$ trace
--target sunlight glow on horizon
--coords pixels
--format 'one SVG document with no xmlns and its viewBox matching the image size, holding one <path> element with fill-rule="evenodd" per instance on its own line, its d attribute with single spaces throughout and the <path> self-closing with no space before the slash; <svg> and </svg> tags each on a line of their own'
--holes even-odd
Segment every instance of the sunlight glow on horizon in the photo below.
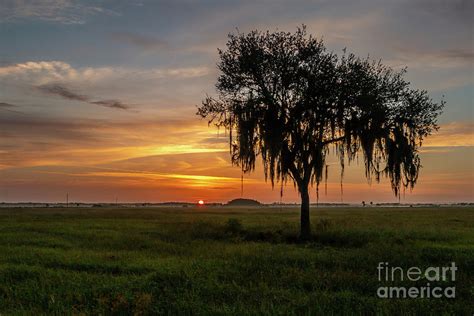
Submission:
<svg viewBox="0 0 474 316">
<path fill-rule="evenodd" d="M 20 178 L 25 190 L 37 179 L 41 179 L 45 187 L 74 186 L 67 191 L 74 192 L 74 187 L 82 183 L 79 187 L 82 192 L 84 186 L 90 186 L 90 190 L 101 191 L 99 188 L 110 190 L 116 186 L 119 191 L 124 191 L 122 200 L 139 201 L 166 201 L 171 199 L 183 201 L 192 201 L 194 197 L 205 194 L 213 201 L 223 201 L 240 196 L 241 186 L 241 173 L 239 168 L 231 165 L 228 149 L 228 138 L 211 133 L 212 139 L 224 141 L 218 144 L 206 147 L 199 138 L 210 135 L 205 130 L 196 138 L 196 127 L 190 128 L 188 138 L 186 128 L 180 127 L 180 131 L 186 139 L 195 142 L 198 146 L 188 144 L 180 145 L 171 144 L 122 147 L 118 146 L 86 150 L 82 149 L 63 150 L 59 152 L 47 152 L 31 160 L 12 160 L 17 167 L 5 163 L 0 170 L 5 176 L 0 180 L 0 188 L 5 188 L 0 193 L 0 200 L 10 199 Z M 420 176 L 421 182 L 415 187 L 414 196 L 424 201 L 448 194 L 461 201 L 469 200 L 469 192 L 473 176 L 462 172 L 456 175 L 458 169 L 469 164 L 469 156 L 452 156 L 464 159 L 447 166 L 439 153 L 450 155 L 471 146 L 444 147 L 444 140 L 450 132 L 459 130 L 452 123 L 450 128 L 441 127 L 442 133 L 426 146 L 421 147 L 421 154 L 438 159 L 434 161 L 423 159 L 423 164 L 428 163 L 429 169 L 423 168 Z M 354 201 L 359 199 L 357 192 L 372 192 L 387 200 L 398 200 L 391 194 L 389 184 L 382 180 L 383 185 L 368 185 L 360 166 L 355 163 L 347 168 L 344 182 L 345 200 Z M 244 195 L 268 202 L 279 199 L 277 189 L 272 189 L 270 184 L 264 181 L 263 172 L 258 161 L 256 173 L 244 175 Z M 320 195 L 321 201 L 340 202 L 339 173 L 337 160 L 329 160 L 330 170 L 330 178 L 328 184 L 328 196 Z M 293 192 L 293 185 L 289 182 L 286 186 L 285 201 L 298 201 L 297 192 Z M 464 144 L 468 145 L 472 138 L 466 135 Z M 30 169 L 30 177 L 19 171 Z M 159 195 L 144 192 L 158 189 Z M 82 201 L 90 200 L 82 193 Z M 321 184 L 320 192 L 324 191 L 324 184 Z M 52 201 L 45 195 L 44 200 Z M 436 144 L 438 138 L 443 142 Z M 464 199 L 460 196 L 464 192 Z M 125 130 L 123 138 L 127 135 Z M 177 142 L 173 136 L 172 141 Z"/>
</svg>

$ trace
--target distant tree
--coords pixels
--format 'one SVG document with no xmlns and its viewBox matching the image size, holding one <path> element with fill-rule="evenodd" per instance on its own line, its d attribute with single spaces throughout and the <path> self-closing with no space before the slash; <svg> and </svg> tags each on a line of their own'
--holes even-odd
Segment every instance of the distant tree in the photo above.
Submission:
<svg viewBox="0 0 474 316">
<path fill-rule="evenodd" d="M 359 151 L 363 153 L 366 175 L 369 183 L 373 176 L 378 182 L 381 175 L 389 177 L 394 195 L 399 195 L 401 186 L 413 188 L 417 180 L 420 167 L 418 151 L 423 139 L 437 129 L 436 121 L 444 104 L 432 102 L 426 91 L 412 89 L 404 78 L 405 70 L 396 71 L 378 61 L 372 61 L 368 58 L 361 59 L 345 52 L 340 56 L 326 50 L 323 41 L 307 35 L 304 25 L 294 33 L 253 31 L 247 34 L 229 34 L 227 48 L 219 51 L 219 75 L 216 86 L 218 97 L 207 97 L 199 108 L 197 114 L 220 127 L 225 127 L 229 132 L 232 163 L 241 167 L 243 173 L 254 170 L 257 157 L 262 157 L 266 180 L 285 182 L 291 180 L 298 188 L 301 198 L 301 239 L 308 239 L 311 233 L 309 188 L 314 184 L 317 188 L 323 177 L 327 178 L 326 160 L 330 147 L 334 148 L 343 171 L 345 161 L 351 162 Z"/>
</svg>

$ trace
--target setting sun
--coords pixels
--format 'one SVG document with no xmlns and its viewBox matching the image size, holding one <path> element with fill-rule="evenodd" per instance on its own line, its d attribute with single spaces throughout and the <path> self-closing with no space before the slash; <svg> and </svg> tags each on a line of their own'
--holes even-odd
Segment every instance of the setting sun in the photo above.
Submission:
<svg viewBox="0 0 474 316">
<path fill-rule="evenodd" d="M 198 203 L 198 205 L 204 205 L 204 201 L 203 200 L 199 200 Z"/>
</svg>

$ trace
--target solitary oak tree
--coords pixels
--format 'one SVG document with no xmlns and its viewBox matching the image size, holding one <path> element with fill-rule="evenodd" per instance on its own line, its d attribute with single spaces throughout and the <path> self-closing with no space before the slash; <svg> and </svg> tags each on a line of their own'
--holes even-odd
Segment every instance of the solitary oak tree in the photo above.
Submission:
<svg viewBox="0 0 474 316">
<path fill-rule="evenodd" d="M 326 50 L 323 41 L 307 35 L 304 25 L 294 33 L 253 31 L 247 34 L 229 34 L 226 50 L 218 50 L 220 59 L 218 65 L 220 72 L 216 85 L 218 97 L 207 97 L 199 108 L 197 114 L 220 127 L 225 127 L 229 132 L 232 163 L 241 167 L 244 173 L 254 170 L 257 158 L 261 155 L 266 179 L 270 179 L 273 186 L 276 181 L 284 183 L 290 179 L 296 185 L 301 197 L 301 239 L 308 239 L 311 233 L 309 188 L 313 185 L 317 187 L 327 175 L 326 159 L 330 148 L 334 148 L 343 170 L 345 161 L 351 162 L 360 152 L 363 157 L 367 179 L 379 181 L 382 176 L 389 177 L 394 195 L 399 195 L 402 187 L 412 189 L 416 183 L 421 165 L 418 151 L 424 138 L 439 128 L 436 123 L 445 101 L 433 102 L 425 91 L 412 89 L 404 78 L 405 70 L 396 71 L 378 61 L 359 58 L 345 51 L 341 56 Z"/>
</svg>

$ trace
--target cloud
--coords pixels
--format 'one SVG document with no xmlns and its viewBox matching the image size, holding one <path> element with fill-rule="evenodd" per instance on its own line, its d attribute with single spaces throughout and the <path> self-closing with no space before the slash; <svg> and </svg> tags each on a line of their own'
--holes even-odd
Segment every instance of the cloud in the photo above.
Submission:
<svg viewBox="0 0 474 316">
<path fill-rule="evenodd" d="M 472 50 L 466 49 L 448 49 L 450 50 L 441 51 L 438 55 L 445 58 L 449 58 L 465 60 L 467 62 L 472 63 L 474 60 L 474 53 Z"/>
<path fill-rule="evenodd" d="M 122 41 L 147 50 L 165 49 L 168 48 L 168 44 L 166 41 L 153 37 L 140 34 L 137 34 L 129 32 L 117 32 L 111 34 L 111 38 L 115 40 Z"/>
<path fill-rule="evenodd" d="M 192 78 L 205 76 L 211 73 L 212 71 L 211 69 L 205 66 L 200 66 L 196 67 L 183 67 L 163 69 L 156 69 L 148 71 L 142 72 L 145 74 L 149 74 L 154 77 L 157 78 L 175 77 L 180 78 Z"/>
<path fill-rule="evenodd" d="M 215 130 L 207 127 L 206 123 L 196 119 L 169 120 L 160 118 L 137 119 L 124 121 L 120 121 L 109 119 L 65 119 L 26 115 L 18 116 L 8 115 L 0 115 L 0 149 L 7 151 L 0 156 L 3 165 L 16 166 L 56 165 L 73 164 L 85 165 L 145 156 L 159 156 L 175 154 L 202 153 L 228 151 L 228 147 L 217 144 L 203 144 L 199 140 L 215 134 Z"/>
<path fill-rule="evenodd" d="M 4 102 L 0 102 L 0 108 L 7 108 L 16 107 L 16 105 Z"/>
<path fill-rule="evenodd" d="M 407 47 L 399 47 L 394 50 L 398 53 L 393 59 L 389 59 L 389 63 L 396 65 L 403 65 L 412 68 L 419 68 L 423 70 L 428 67 L 436 69 L 444 69 L 453 70 L 457 68 L 461 69 L 465 67 L 470 67 L 474 61 L 474 52 L 471 50 L 466 48 L 448 49 L 442 49 L 433 51 L 419 48 L 406 46 Z"/>
<path fill-rule="evenodd" d="M 107 78 L 116 77 L 124 72 L 122 69 L 109 67 L 86 67 L 76 68 L 65 62 L 61 61 L 26 61 L 28 62 L 19 63 L 0 67 L 0 79 L 5 79 L 10 81 L 31 83 L 37 85 L 47 84 L 53 82 L 62 82 L 66 81 L 70 82 L 87 81 L 92 81 L 94 82 L 103 80 Z"/>
<path fill-rule="evenodd" d="M 22 112 L 15 110 L 11 109 L 17 107 L 17 105 L 9 103 L 4 102 L 0 102 L 0 111 L 7 111 L 12 113 L 16 113 L 23 114 Z"/>
<path fill-rule="evenodd" d="M 69 100 L 85 102 L 90 104 L 103 106 L 105 107 L 123 110 L 127 110 L 131 108 L 130 106 L 118 100 L 106 100 L 90 101 L 91 97 L 74 92 L 70 89 L 61 84 L 55 83 L 53 84 L 42 85 L 35 88 L 45 93 L 53 95 L 57 95 L 65 99 Z"/>
<path fill-rule="evenodd" d="M 424 147 L 455 147 L 474 146 L 474 122 L 452 122 L 447 124 L 442 125 L 438 131 L 426 139 L 424 143 Z"/>
<path fill-rule="evenodd" d="M 38 0 L 32 1 L 10 0 L 4 0 L 0 2 L 0 22 L 14 22 L 14 21 L 30 19 L 63 24 L 82 24 L 86 23 L 88 17 L 100 14 L 114 15 L 116 16 L 121 14 L 98 6 L 86 5 L 74 0 Z"/>
<path fill-rule="evenodd" d="M 114 100 L 102 100 L 98 101 L 93 101 L 89 103 L 99 105 L 106 107 L 124 110 L 126 110 L 130 109 L 130 106 L 121 102 L 122 101 Z"/>
<path fill-rule="evenodd" d="M 61 61 L 30 61 L 26 62 L 0 67 L 0 81 L 2 78 L 16 81 L 33 83 L 37 85 L 47 84 L 53 82 L 74 82 L 79 83 L 83 82 L 92 83 L 99 83 L 105 80 L 134 79 L 134 80 L 141 79 L 145 80 L 166 78 L 167 79 L 182 79 L 201 77 L 210 74 L 212 70 L 208 67 L 204 66 L 167 68 L 156 68 L 144 69 L 121 67 L 74 67 L 68 63 Z"/>
<path fill-rule="evenodd" d="M 42 85 L 37 87 L 37 89 L 43 92 L 48 94 L 57 95 L 69 100 L 73 100 L 78 101 L 87 102 L 89 101 L 89 97 L 84 95 L 78 94 L 72 91 L 66 87 L 60 84 L 48 84 L 46 85 Z"/>
<path fill-rule="evenodd" d="M 231 196 L 240 194 L 240 168 L 232 167 L 227 144 L 204 144 L 201 140 L 217 139 L 216 129 L 207 128 L 207 123 L 196 119 L 174 121 L 159 119 L 121 121 L 88 119 L 62 120 L 58 118 L 25 116 L 9 118 L 1 115 L 0 122 L 1 173 L 0 184 L 9 188 L 11 193 L 24 194 L 31 185 L 31 192 L 55 192 L 68 186 L 84 187 L 85 196 L 90 197 L 97 193 L 98 201 L 107 198 L 109 190 L 116 196 L 118 187 L 123 187 L 120 195 L 124 198 L 135 196 L 137 200 L 158 199 L 188 199 L 206 197 L 227 199 Z M 471 151 L 462 147 L 457 147 L 452 150 L 465 160 L 451 164 L 446 164 L 446 159 L 451 159 L 455 156 L 425 155 L 422 178 L 416 192 L 425 192 L 445 185 L 444 180 L 434 186 L 426 176 L 438 181 L 440 174 L 445 173 L 457 176 L 454 171 L 465 176 L 461 179 L 456 178 L 456 188 L 467 194 L 472 180 L 464 171 L 469 169 Z M 375 195 L 382 200 L 391 198 L 388 182 L 370 187 L 362 182 L 364 172 L 362 167 L 354 165 L 346 170 L 346 175 L 344 200 L 357 200 Z M 264 184 L 263 172 L 259 163 L 256 173 L 244 176 L 244 193 L 270 201 L 279 199 L 279 190 L 272 191 L 270 184 Z M 331 169 L 328 195 L 321 198 L 339 201 L 338 171 Z M 473 124 L 445 124 L 440 129 L 450 135 L 468 133 Z M 299 199 L 290 182 L 285 189 L 285 198 L 293 197 Z M 218 188 L 231 190 L 220 195 L 210 192 Z M 77 190 L 71 190 L 77 198 Z M 441 162 L 432 162 L 436 158 Z"/>
<path fill-rule="evenodd" d="M 210 137 L 202 139 L 201 142 L 201 143 L 206 144 L 226 144 L 229 142 L 229 138 L 227 134 L 226 136 L 225 133 L 221 133 L 221 135 L 215 135 L 214 137 Z"/>
<path fill-rule="evenodd" d="M 100 102 L 95 104 L 104 107 L 121 109 L 133 103 L 135 107 L 141 107 L 140 111 L 147 109 L 168 111 L 176 114 L 176 109 L 194 104 L 197 96 L 207 89 L 212 86 L 213 74 L 215 70 L 205 66 L 179 67 L 157 67 L 147 68 L 98 66 L 100 67 L 78 67 L 63 61 L 28 61 L 26 62 L 0 66 L 0 94 L 5 98 L 18 100 L 25 105 L 40 105 L 44 107 L 55 107 L 60 105 L 54 102 L 50 103 L 46 98 L 55 95 L 74 101 L 85 102 L 89 101 Z M 31 91 L 42 92 L 43 98 L 39 95 L 33 95 Z M 89 114 L 96 116 L 90 109 L 86 109 Z M 171 112 L 170 104 L 175 106 Z M 112 100 L 120 102 L 110 102 Z M 191 114 L 195 110 L 190 110 Z"/>
</svg>

